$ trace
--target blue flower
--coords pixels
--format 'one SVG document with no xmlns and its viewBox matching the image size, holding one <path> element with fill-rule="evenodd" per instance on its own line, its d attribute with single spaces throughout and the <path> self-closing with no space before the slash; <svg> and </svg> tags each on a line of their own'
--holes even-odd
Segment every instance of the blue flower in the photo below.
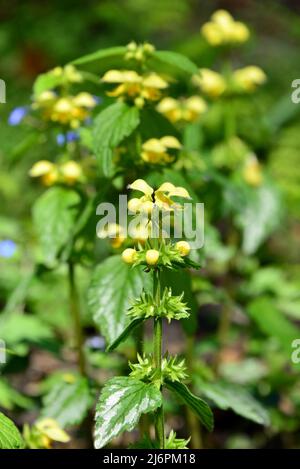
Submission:
<svg viewBox="0 0 300 469">
<path fill-rule="evenodd" d="M 103 337 L 101 336 L 95 336 L 87 338 L 85 343 L 89 348 L 97 350 L 104 350 L 105 348 L 105 341 Z"/>
<path fill-rule="evenodd" d="M 24 106 L 22 107 L 17 107 L 13 109 L 9 116 L 8 121 L 9 125 L 14 126 L 19 125 L 28 112 L 28 108 Z"/>
<path fill-rule="evenodd" d="M 65 144 L 65 135 L 60 133 L 60 135 L 59 133 L 56 137 L 56 141 L 59 146 L 61 146 Z"/>
<path fill-rule="evenodd" d="M 0 241 L 0 257 L 8 258 L 12 257 L 16 250 L 16 246 L 15 242 L 9 239 L 5 239 L 5 240 Z"/>
<path fill-rule="evenodd" d="M 75 141 L 79 139 L 79 136 L 77 132 L 73 131 L 68 131 L 66 137 L 67 142 L 70 142 Z"/>
</svg>

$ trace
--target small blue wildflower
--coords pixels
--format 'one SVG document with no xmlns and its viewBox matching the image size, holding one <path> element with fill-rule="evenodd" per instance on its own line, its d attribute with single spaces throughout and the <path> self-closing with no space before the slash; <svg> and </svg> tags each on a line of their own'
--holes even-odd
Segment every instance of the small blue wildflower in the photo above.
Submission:
<svg viewBox="0 0 300 469">
<path fill-rule="evenodd" d="M 60 146 L 64 145 L 65 141 L 65 135 L 60 133 L 60 135 L 59 133 L 56 137 L 56 141 L 59 146 Z"/>
<path fill-rule="evenodd" d="M 77 132 L 73 131 L 68 131 L 66 137 L 67 142 L 70 142 L 75 141 L 79 139 L 79 136 Z"/>
<path fill-rule="evenodd" d="M 22 107 L 17 107 L 13 109 L 8 118 L 8 121 L 9 125 L 14 126 L 19 125 L 28 112 L 28 108 L 25 106 L 20 106 Z"/>
<path fill-rule="evenodd" d="M 100 104 L 103 102 L 103 98 L 95 95 L 93 95 L 94 100 L 98 106 Z"/>
<path fill-rule="evenodd" d="M 94 336 L 86 339 L 86 344 L 89 348 L 93 349 L 104 350 L 105 348 L 105 341 L 103 337 L 99 336 Z"/>
<path fill-rule="evenodd" d="M 8 258 L 12 257 L 16 250 L 16 246 L 15 242 L 9 239 L 5 239 L 5 240 L 0 241 L 0 257 Z"/>
</svg>

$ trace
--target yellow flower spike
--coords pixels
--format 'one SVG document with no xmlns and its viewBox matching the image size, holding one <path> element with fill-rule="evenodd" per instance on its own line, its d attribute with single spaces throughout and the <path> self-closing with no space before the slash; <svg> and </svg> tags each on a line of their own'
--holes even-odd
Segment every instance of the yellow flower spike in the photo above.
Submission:
<svg viewBox="0 0 300 469">
<path fill-rule="evenodd" d="M 240 87 L 243 91 L 250 92 L 254 92 L 257 87 L 265 82 L 267 78 L 265 74 L 262 69 L 256 66 L 248 66 L 241 69 L 235 70 L 233 73 L 233 78 L 238 87 Z"/>
<path fill-rule="evenodd" d="M 224 10 L 217 10 L 211 17 L 211 21 L 204 24 L 201 29 L 202 34 L 209 44 L 213 46 L 218 46 L 226 44 L 239 44 L 243 43 L 247 41 L 250 35 L 248 27 L 244 23 L 236 21 L 234 19 L 230 13 Z"/>
<path fill-rule="evenodd" d="M 165 136 L 160 139 L 152 138 L 143 143 L 141 156 L 144 161 L 155 164 L 160 163 L 167 163 L 173 160 L 175 156 L 168 154 L 168 149 L 181 149 L 181 144 L 175 137 L 171 136 Z"/>
<path fill-rule="evenodd" d="M 136 250 L 131 248 L 128 248 L 124 250 L 122 254 L 122 259 L 125 263 L 129 264 L 133 264 L 135 261 L 137 257 L 137 252 Z"/>
<path fill-rule="evenodd" d="M 167 97 L 161 100 L 157 107 L 157 111 L 164 115 L 172 122 L 175 123 L 179 121 L 192 122 L 196 121 L 207 109 L 207 106 L 205 102 L 201 97 L 197 96 L 191 96 L 190 98 L 177 100 L 173 98 Z"/>
<path fill-rule="evenodd" d="M 191 122 L 195 121 L 198 117 L 205 113 L 207 109 L 207 105 L 205 101 L 201 97 L 197 96 L 192 96 L 186 100 L 185 103 L 185 108 L 183 112 L 183 116 L 185 121 Z"/>
<path fill-rule="evenodd" d="M 152 266 L 157 264 L 157 263 L 159 259 L 159 251 L 158 251 L 154 249 L 150 249 L 152 250 L 147 250 L 146 255 L 146 260 L 147 264 Z"/>
<path fill-rule="evenodd" d="M 191 249 L 189 243 L 185 241 L 178 241 L 175 246 L 178 251 L 179 251 L 180 255 L 184 257 L 188 255 L 189 254 Z"/>
<path fill-rule="evenodd" d="M 152 187 L 147 184 L 143 179 L 138 179 L 136 180 L 128 186 L 130 189 L 139 191 L 143 193 L 147 196 L 151 196 L 154 191 Z"/>
<path fill-rule="evenodd" d="M 72 160 L 69 161 L 61 165 L 59 169 L 62 176 L 63 181 L 70 185 L 75 183 L 79 181 L 82 177 L 82 175 L 83 175 L 81 166 L 76 162 Z"/>
<path fill-rule="evenodd" d="M 245 165 L 243 172 L 243 176 L 245 181 L 250 185 L 256 187 L 261 185 L 263 181 L 263 178 L 261 166 L 255 155 L 251 155 L 246 162 Z"/>
<path fill-rule="evenodd" d="M 76 106 L 82 107 L 91 108 L 95 107 L 96 103 L 95 98 L 89 93 L 85 92 L 81 92 L 76 96 L 74 97 L 73 102 Z"/>
<path fill-rule="evenodd" d="M 51 418 L 45 418 L 40 420 L 35 424 L 35 426 L 43 436 L 45 436 L 51 440 L 54 441 L 65 443 L 71 440 L 68 434 L 62 429 L 60 427 L 57 421 Z"/>
<path fill-rule="evenodd" d="M 218 73 L 214 71 L 209 69 L 204 68 L 199 70 L 199 75 L 194 75 L 192 80 L 195 85 L 199 86 L 201 90 L 211 98 L 217 98 L 225 92 L 226 88 L 226 82 L 224 78 Z"/>
</svg>

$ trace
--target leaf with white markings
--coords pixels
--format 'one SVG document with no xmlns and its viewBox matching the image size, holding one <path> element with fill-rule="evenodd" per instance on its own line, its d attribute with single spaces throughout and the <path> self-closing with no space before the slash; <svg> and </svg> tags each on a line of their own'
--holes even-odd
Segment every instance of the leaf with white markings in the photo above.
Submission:
<svg viewBox="0 0 300 469">
<path fill-rule="evenodd" d="M 85 417 L 89 408 L 92 404 L 92 398 L 88 383 L 86 379 L 81 377 L 77 377 L 75 383 L 70 383 L 63 381 L 56 383 L 43 400 L 44 406 L 42 413 L 42 417 L 49 417 L 58 421 L 61 425 L 63 427 L 70 425 L 79 424 Z"/>
<path fill-rule="evenodd" d="M 24 442 L 21 435 L 19 431 L 15 425 L 12 420 L 11 420 L 2 413 L 0 411 L 0 449 L 22 449 L 24 446 Z"/>
<path fill-rule="evenodd" d="M 147 292 L 151 287 L 151 278 L 138 267 L 133 269 L 122 261 L 120 256 L 116 255 L 109 258 L 97 266 L 93 274 L 91 284 L 88 291 L 88 304 L 96 325 L 98 326 L 102 334 L 106 339 L 108 343 L 113 343 L 124 330 L 129 322 L 129 318 L 125 313 L 131 305 L 133 300 L 139 297 L 143 289 Z"/>
<path fill-rule="evenodd" d="M 195 380 L 200 393 L 208 399 L 212 401 L 217 407 L 225 410 L 229 409 L 233 410 L 236 414 L 262 425 L 269 425 L 270 421 L 266 409 L 243 388 L 238 385 L 227 383 L 213 383 L 203 382 L 200 378 Z"/>
<path fill-rule="evenodd" d="M 177 382 L 166 381 L 165 383 L 167 388 L 173 392 L 195 413 L 206 428 L 212 432 L 214 423 L 213 414 L 210 408 L 206 402 L 200 398 L 194 395 L 183 383 Z"/>
<path fill-rule="evenodd" d="M 99 167 L 104 176 L 109 177 L 113 175 L 113 150 L 127 137 L 132 133 L 139 124 L 140 121 L 139 112 L 137 108 L 133 106 L 129 106 L 125 103 L 121 102 L 117 102 L 106 108 L 96 117 L 94 122 L 93 137 L 94 152 L 98 161 Z"/>
<path fill-rule="evenodd" d="M 78 193 L 70 189 L 59 187 L 53 187 L 42 194 L 35 203 L 33 209 L 33 219 L 36 230 L 40 240 L 44 263 L 52 267 L 55 263 L 58 255 L 61 250 L 66 244 L 71 236 L 78 210 L 78 205 L 80 201 L 80 197 Z"/>
<path fill-rule="evenodd" d="M 138 422 L 141 414 L 154 411 L 162 405 L 162 398 L 160 390 L 154 385 L 150 383 L 148 384 L 130 377 L 115 377 L 108 381 L 101 393 L 99 401 L 97 405 L 95 418 L 96 422 L 95 433 L 95 448 L 99 449 L 106 445 L 110 440 L 125 431 L 132 431 Z"/>
</svg>

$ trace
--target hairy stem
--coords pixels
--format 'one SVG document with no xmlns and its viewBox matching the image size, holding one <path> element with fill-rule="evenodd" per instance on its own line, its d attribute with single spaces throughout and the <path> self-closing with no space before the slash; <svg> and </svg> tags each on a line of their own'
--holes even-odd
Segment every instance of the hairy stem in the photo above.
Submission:
<svg viewBox="0 0 300 469">
<path fill-rule="evenodd" d="M 187 405 L 186 410 L 187 414 L 186 414 L 188 426 L 189 428 L 191 437 L 190 446 L 191 449 L 203 449 L 203 444 L 201 430 L 201 425 L 198 418 L 191 409 Z M 193 366 L 195 343 L 195 335 L 191 336 L 187 336 L 186 361 L 187 367 L 191 375 L 193 375 Z"/>
<path fill-rule="evenodd" d="M 69 260 L 68 267 L 69 289 L 69 296 L 70 312 L 72 317 L 73 323 L 73 328 L 76 345 L 77 358 L 78 368 L 81 374 L 85 375 L 86 366 L 85 361 L 84 351 L 83 349 L 84 341 L 81 323 L 79 304 L 79 300 L 78 293 L 75 280 L 75 268 L 73 263 Z"/>
<path fill-rule="evenodd" d="M 154 350 L 154 361 L 155 367 L 159 376 L 161 376 L 162 360 L 162 319 L 157 316 L 154 320 L 154 340 L 153 344 Z M 155 431 L 156 439 L 159 444 L 159 449 L 164 449 L 165 444 L 164 427 L 164 418 L 163 405 L 155 412 Z M 153 295 L 158 305 L 160 301 L 160 276 L 158 271 L 154 271 L 153 276 Z"/>
</svg>

